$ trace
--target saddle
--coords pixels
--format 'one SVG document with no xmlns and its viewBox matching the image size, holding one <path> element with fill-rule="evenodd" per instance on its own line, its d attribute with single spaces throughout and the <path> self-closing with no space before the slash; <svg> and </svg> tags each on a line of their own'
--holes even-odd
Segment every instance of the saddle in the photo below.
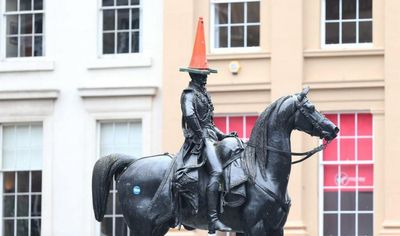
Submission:
<svg viewBox="0 0 400 236">
<path fill-rule="evenodd" d="M 221 190 L 221 206 L 237 207 L 243 204 L 246 199 L 246 193 L 245 184 L 248 178 L 243 169 L 241 158 L 246 144 L 236 137 L 230 137 L 218 142 L 216 149 L 217 154 L 221 160 L 223 167 L 223 174 L 224 176 Z M 191 207 L 194 213 L 198 212 L 199 202 L 199 197 L 205 197 L 200 195 L 198 190 L 203 191 L 208 182 L 208 175 L 199 169 L 206 163 L 203 159 L 198 160 L 198 156 L 194 155 L 189 155 L 184 162 L 181 167 L 178 166 L 173 179 L 173 189 L 178 198 L 183 198 Z"/>
</svg>

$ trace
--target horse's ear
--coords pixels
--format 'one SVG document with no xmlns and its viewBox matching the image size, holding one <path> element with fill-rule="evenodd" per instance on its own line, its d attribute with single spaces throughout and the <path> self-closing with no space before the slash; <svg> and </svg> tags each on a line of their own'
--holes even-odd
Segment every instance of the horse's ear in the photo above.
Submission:
<svg viewBox="0 0 400 236">
<path fill-rule="evenodd" d="M 308 94 L 309 90 L 310 90 L 308 86 L 306 87 L 305 87 L 299 95 L 298 98 L 299 101 L 302 101 L 307 94 Z"/>
</svg>

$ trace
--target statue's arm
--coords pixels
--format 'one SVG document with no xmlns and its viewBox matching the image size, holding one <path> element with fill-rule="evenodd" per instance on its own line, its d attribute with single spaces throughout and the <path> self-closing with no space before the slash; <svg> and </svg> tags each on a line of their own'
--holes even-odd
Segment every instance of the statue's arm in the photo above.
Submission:
<svg viewBox="0 0 400 236">
<path fill-rule="evenodd" d="M 188 127 L 193 131 L 195 135 L 197 140 L 201 140 L 203 136 L 202 128 L 201 127 L 198 119 L 195 113 L 194 102 L 194 92 L 190 90 L 185 90 L 182 95 L 181 100 L 181 108 L 184 119 Z"/>
</svg>

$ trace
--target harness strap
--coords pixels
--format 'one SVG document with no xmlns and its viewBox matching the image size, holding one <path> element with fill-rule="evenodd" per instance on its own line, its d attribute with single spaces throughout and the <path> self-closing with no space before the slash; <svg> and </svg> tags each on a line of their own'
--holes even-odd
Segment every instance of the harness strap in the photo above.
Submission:
<svg viewBox="0 0 400 236">
<path fill-rule="evenodd" d="M 285 212 L 288 212 L 288 205 L 273 192 L 271 190 L 260 185 L 256 182 L 255 185 L 257 187 L 266 194 L 273 198 L 282 208 Z"/>
<path fill-rule="evenodd" d="M 316 153 L 325 149 L 329 143 L 329 141 L 326 143 L 322 144 L 319 146 L 309 151 L 305 152 L 297 153 L 299 152 L 290 152 L 277 149 L 271 146 L 267 146 L 267 150 L 283 154 L 297 156 L 306 156 L 296 161 L 292 161 L 291 164 L 296 164 L 301 162 L 307 159 Z"/>
</svg>

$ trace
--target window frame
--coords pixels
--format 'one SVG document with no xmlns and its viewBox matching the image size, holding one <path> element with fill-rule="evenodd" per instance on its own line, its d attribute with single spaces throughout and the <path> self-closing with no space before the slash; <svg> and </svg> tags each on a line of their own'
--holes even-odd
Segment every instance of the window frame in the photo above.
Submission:
<svg viewBox="0 0 400 236">
<path fill-rule="evenodd" d="M 355 141 L 354 148 L 355 158 L 357 158 L 358 150 L 358 145 L 357 143 L 358 137 L 367 138 L 372 138 L 372 147 L 371 160 L 362 160 L 362 161 L 355 159 L 356 160 L 346 161 L 340 160 L 340 149 L 338 149 L 337 156 L 338 157 L 337 161 L 323 161 L 323 152 L 319 152 L 318 171 L 318 203 L 319 201 L 318 208 L 319 227 L 318 234 L 322 236 L 324 233 L 324 213 L 329 211 L 324 211 L 324 166 L 328 164 L 335 164 L 339 166 L 344 165 L 352 165 L 357 166 L 355 172 L 358 178 L 359 170 L 358 165 L 373 165 L 373 178 L 375 174 L 375 162 L 374 145 L 375 141 L 374 128 L 374 114 L 370 112 L 358 111 L 353 112 L 328 112 L 323 114 L 328 115 L 337 115 L 338 120 L 337 121 L 340 125 L 340 115 L 355 115 L 354 127 L 355 125 L 355 136 L 346 136 L 346 138 L 353 137 Z M 358 216 L 363 213 L 368 214 L 372 214 L 372 220 L 374 223 L 375 217 L 375 196 L 376 182 L 374 177 L 372 186 L 368 186 L 360 187 L 357 181 L 354 187 L 356 192 L 355 203 L 355 210 L 343 211 L 338 207 L 336 215 L 338 215 L 338 235 L 340 235 L 341 224 L 340 221 L 340 216 L 341 212 L 349 212 L 349 214 L 354 213 L 355 215 L 355 235 L 358 235 Z M 372 211 L 360 211 L 358 208 L 359 197 L 358 196 L 358 190 L 365 188 L 371 188 L 373 196 L 372 205 Z M 370 114 L 372 117 L 371 124 L 371 135 L 367 135 L 359 136 L 357 132 L 358 130 L 358 118 L 355 117 L 361 114 Z M 347 189 L 338 185 L 338 193 L 343 189 Z M 338 205 L 340 205 L 340 201 L 341 197 L 338 195 Z M 322 144 L 321 139 L 318 143 Z M 373 232 L 375 229 L 373 226 Z M 337 145 L 339 146 L 339 142 Z M 340 132 L 339 135 L 340 138 Z"/>
<path fill-rule="evenodd" d="M 15 197 L 23 195 L 24 197 L 25 195 L 29 196 L 28 211 L 28 216 L 24 216 L 21 218 L 28 220 L 28 235 L 31 235 L 31 219 L 39 219 L 41 227 L 40 235 L 44 236 L 43 220 L 45 217 L 43 209 L 43 197 L 44 193 L 43 184 L 44 173 L 43 175 L 44 163 L 44 135 L 44 121 L 32 121 L 30 122 L 20 122 L 0 123 L 0 212 L 0 233 L 3 234 L 3 222 L 4 218 L 3 213 L 3 196 L 4 198 L 3 186 L 4 172 L 14 172 L 16 176 L 20 172 L 29 172 L 29 192 L 20 194 L 15 189 Z M 39 124 L 41 125 L 42 133 L 42 145 L 42 167 L 39 169 L 31 168 L 33 169 L 15 170 L 3 169 L 2 165 L 3 163 L 3 142 L 4 126 L 13 126 L 15 127 L 21 125 L 37 125 Z M 41 212 L 40 216 L 31 216 L 31 195 L 40 195 L 41 199 Z M 32 179 L 31 181 L 33 171 L 40 171 L 41 177 L 41 192 L 32 192 Z M 17 235 L 16 223 L 19 217 L 17 215 L 10 217 L 14 222 L 14 235 Z M 14 212 L 17 212 L 17 202 L 15 202 L 14 208 Z M 17 179 L 17 176 L 13 177 Z M 17 188 L 17 185 L 14 187 Z"/>
<path fill-rule="evenodd" d="M 14 11 L 10 13 L 6 13 L 6 0 L 0 0 L 0 57 L 0 61 L 9 61 L 13 62 L 26 61 L 38 61 L 42 60 L 47 57 L 46 43 L 47 39 L 46 34 L 47 36 L 46 28 L 47 30 L 46 23 L 46 0 L 43 0 L 43 9 L 41 10 Z M 13 57 L 7 57 L 7 53 L 6 40 L 7 37 L 6 32 L 7 24 L 6 15 L 15 15 L 20 16 L 21 14 L 20 12 L 28 14 L 42 14 L 42 31 L 44 31 L 40 34 L 42 37 L 42 56 L 29 56 L 19 57 L 21 56 Z M 20 50 L 20 44 L 18 44 L 18 53 Z M 34 37 L 33 35 L 37 35 L 33 31 L 32 33 L 32 37 Z M 22 35 L 18 31 L 18 36 Z M 32 55 L 34 52 L 32 48 Z M 34 25 L 34 20 L 32 24 Z"/>
<path fill-rule="evenodd" d="M 142 135 L 141 140 L 142 144 L 141 157 L 143 154 L 144 149 L 143 140 L 143 126 L 144 128 L 143 122 L 143 118 L 124 118 L 120 119 L 116 118 L 107 118 L 105 119 L 100 119 L 96 120 L 97 146 L 97 160 L 102 157 L 101 156 L 101 125 L 104 124 L 112 124 L 124 122 L 129 123 L 140 123 L 141 127 Z M 109 197 L 113 197 L 112 202 L 113 208 L 111 217 L 109 213 L 104 215 L 105 218 L 112 218 L 112 230 L 113 228 L 112 236 L 115 236 L 115 220 L 118 216 L 118 218 L 123 218 L 123 214 L 116 214 L 116 204 L 117 192 L 115 188 L 116 187 L 114 179 L 112 184 L 113 188 L 109 190 Z M 98 222 L 97 225 L 96 234 L 94 234 L 98 236 L 102 235 L 101 228 L 101 226 L 103 222 Z M 128 225 L 127 227 L 127 235 L 125 236 L 131 236 L 130 231 Z"/>
<path fill-rule="evenodd" d="M 374 19 L 373 4 L 374 0 L 372 0 L 371 18 L 363 19 L 359 19 L 359 1 L 361 0 L 357 0 L 356 19 L 342 19 L 342 0 L 338 0 L 339 2 L 339 20 L 326 20 L 326 0 L 321 0 L 321 9 L 320 30 L 320 45 L 321 49 L 368 49 L 373 48 L 374 44 L 374 26 L 373 28 Z M 346 21 L 356 22 L 356 43 L 342 43 L 342 22 L 348 22 Z M 325 23 L 330 22 L 339 22 L 339 43 L 335 44 L 326 44 L 326 30 Z M 364 43 L 357 43 L 359 36 L 359 26 L 358 22 L 362 22 L 364 21 L 368 22 L 370 21 L 372 25 L 372 42 Z"/>
<path fill-rule="evenodd" d="M 210 19 L 209 30 L 210 38 L 209 36 L 210 42 L 210 52 L 215 54 L 232 53 L 256 53 L 262 51 L 261 44 L 261 33 L 262 29 L 261 14 L 261 8 L 262 0 L 210 0 Z M 231 47 L 219 48 L 215 47 L 215 30 L 214 32 L 215 24 L 215 4 L 224 3 L 245 3 L 245 9 L 247 9 L 247 2 L 260 2 L 260 19 L 259 23 L 247 23 L 246 17 L 248 12 L 245 10 L 243 26 L 259 25 L 259 46 L 253 46 L 247 47 L 249 46 L 239 47 Z M 247 38 L 247 27 L 245 27 L 244 34 L 245 35 L 244 40 L 244 44 L 246 44 Z M 228 32 L 228 45 L 230 45 L 230 30 Z M 230 29 L 232 25 L 230 21 L 226 25 Z M 229 16 L 232 13 L 228 12 Z"/>
<path fill-rule="evenodd" d="M 250 131 L 249 135 L 250 133 L 249 137 L 246 137 L 247 131 L 247 117 L 256 117 L 256 120 L 258 119 L 259 115 L 258 113 L 241 113 L 237 114 L 231 113 L 229 114 L 215 114 L 213 118 L 225 118 L 225 129 L 227 132 L 225 133 L 229 133 L 235 131 L 235 130 L 230 131 L 230 118 L 233 117 L 240 117 L 243 119 L 242 126 L 243 137 L 237 137 L 240 139 L 244 141 L 245 142 L 249 141 L 251 133 Z M 254 126 L 256 122 L 256 121 L 255 121 Z"/>
<path fill-rule="evenodd" d="M 144 25 L 143 21 L 144 19 L 143 14 L 144 16 L 143 8 L 144 10 L 144 5 L 143 0 L 139 0 L 139 5 L 135 6 L 128 5 L 120 6 L 114 5 L 116 6 L 108 6 L 104 7 L 102 4 L 102 0 L 98 0 L 98 13 L 97 32 L 98 36 L 97 49 L 97 57 L 101 59 L 125 58 L 136 57 L 143 54 L 143 36 L 144 38 L 143 31 Z M 116 48 L 117 48 L 117 44 L 115 42 L 114 49 L 114 53 L 106 54 L 103 53 L 103 9 L 109 10 L 114 9 L 128 9 L 130 10 L 138 7 L 139 11 L 139 30 L 136 32 L 139 32 L 139 47 L 138 52 L 118 53 L 115 52 Z M 129 33 L 134 32 L 131 28 L 131 19 L 128 26 L 130 26 L 128 31 Z M 132 38 L 130 35 L 129 40 L 129 50 L 131 50 L 131 42 Z M 115 24 L 114 32 L 118 31 Z M 113 0 L 115 4 L 117 0 Z M 129 14 L 131 18 L 131 13 L 129 13 Z M 117 21 L 115 18 L 115 22 Z"/>
</svg>

